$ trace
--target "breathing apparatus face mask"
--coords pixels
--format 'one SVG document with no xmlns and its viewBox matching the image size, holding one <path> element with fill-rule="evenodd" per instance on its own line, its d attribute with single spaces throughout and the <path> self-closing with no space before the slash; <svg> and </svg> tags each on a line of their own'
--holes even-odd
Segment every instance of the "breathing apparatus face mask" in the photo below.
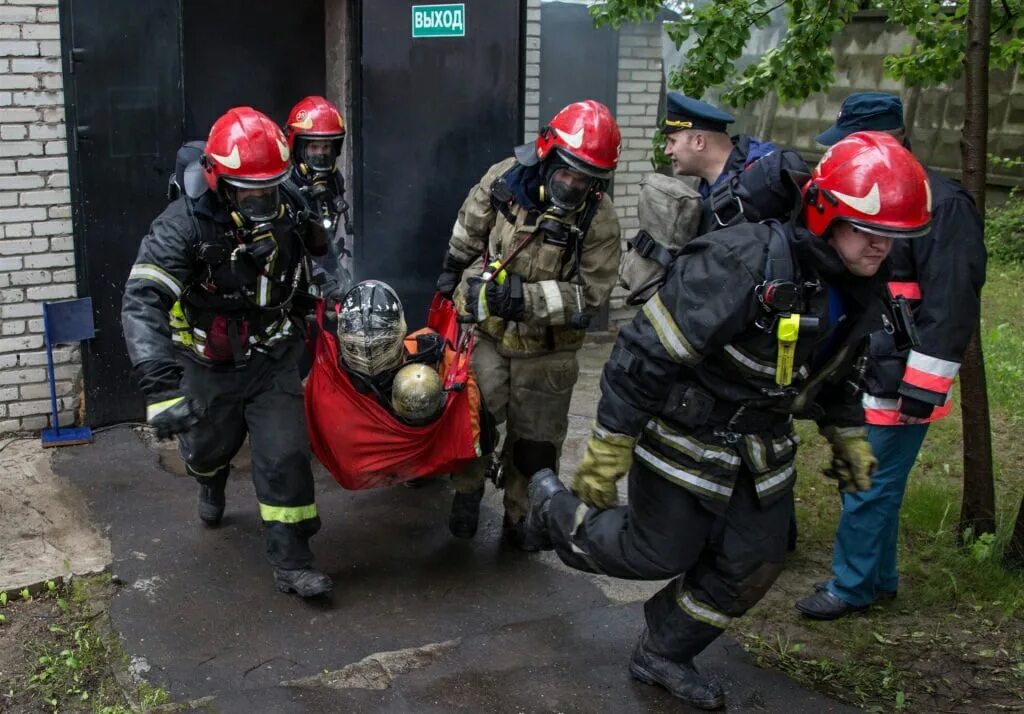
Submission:
<svg viewBox="0 0 1024 714">
<path fill-rule="evenodd" d="M 595 187 L 596 179 L 564 165 L 556 165 L 548 174 L 545 183 L 545 189 L 546 197 L 552 206 L 564 212 L 573 212 L 582 206 Z"/>
<path fill-rule="evenodd" d="M 319 173 L 328 173 L 334 170 L 340 151 L 343 140 L 342 138 L 300 138 L 298 152 L 301 161 L 309 170 Z"/>
<path fill-rule="evenodd" d="M 229 201 L 236 212 L 250 224 L 260 224 L 275 220 L 280 214 L 282 205 L 278 186 L 244 187 L 229 185 L 227 189 Z"/>
</svg>

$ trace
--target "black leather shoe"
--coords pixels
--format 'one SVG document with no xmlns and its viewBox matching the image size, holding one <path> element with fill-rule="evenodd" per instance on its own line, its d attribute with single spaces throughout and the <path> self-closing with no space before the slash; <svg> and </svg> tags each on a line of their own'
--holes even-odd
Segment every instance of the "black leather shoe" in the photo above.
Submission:
<svg viewBox="0 0 1024 714">
<path fill-rule="evenodd" d="M 466 493 L 456 492 L 453 499 L 449 520 L 449 529 L 453 536 L 463 539 L 472 539 L 477 531 L 479 520 L 480 503 L 484 494 L 484 488 L 482 485 L 477 491 Z"/>
<path fill-rule="evenodd" d="M 825 620 L 834 620 L 849 614 L 866 610 L 868 606 L 856 606 L 831 593 L 827 589 L 818 590 L 812 595 L 795 602 L 795 608 L 804 615 L 812 619 Z"/>
<path fill-rule="evenodd" d="M 200 481 L 197 511 L 199 517 L 207 526 L 214 527 L 219 525 L 224 513 L 226 501 L 225 496 L 225 488 L 227 477 L 226 473 L 222 476 L 218 475 L 211 478 Z"/>
<path fill-rule="evenodd" d="M 876 599 L 876 602 L 890 601 L 896 599 L 899 591 L 876 591 L 875 595 Z M 826 590 L 828 585 L 829 581 L 820 581 L 814 584 L 815 592 L 820 592 Z"/>
<path fill-rule="evenodd" d="M 530 505 L 524 522 L 524 541 L 536 546 L 536 550 L 552 550 L 553 546 L 548 529 L 548 515 L 551 497 L 559 492 L 568 490 L 551 469 L 543 469 L 532 476 L 528 489 L 528 494 Z"/>
<path fill-rule="evenodd" d="M 630 664 L 630 672 L 634 678 L 642 682 L 663 687 L 673 696 L 694 707 L 707 710 L 721 709 L 726 702 L 721 686 L 716 682 L 706 679 L 697 671 L 692 662 L 680 663 L 670 660 L 650 651 L 647 644 L 646 629 L 635 647 Z"/>
<path fill-rule="evenodd" d="M 328 594 L 332 589 L 333 583 L 327 575 L 313 568 L 289 569 L 274 568 L 275 583 L 279 591 L 286 593 L 294 593 L 304 598 L 313 597 Z"/>
</svg>

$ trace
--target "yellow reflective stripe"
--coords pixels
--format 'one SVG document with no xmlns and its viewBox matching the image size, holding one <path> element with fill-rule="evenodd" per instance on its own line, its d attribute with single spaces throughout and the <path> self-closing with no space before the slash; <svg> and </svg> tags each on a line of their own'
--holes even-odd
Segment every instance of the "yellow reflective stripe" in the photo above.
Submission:
<svg viewBox="0 0 1024 714">
<path fill-rule="evenodd" d="M 231 465 L 229 464 L 218 466 L 209 471 L 201 471 L 192 466 L 186 464 L 186 469 L 190 475 L 202 478 L 209 478 L 215 476 L 224 469 Z"/>
<path fill-rule="evenodd" d="M 775 376 L 776 372 L 776 366 L 758 360 L 744 353 L 733 345 L 729 344 L 724 347 L 724 351 L 737 362 L 751 371 L 770 376 Z"/>
<path fill-rule="evenodd" d="M 674 361 L 689 365 L 696 365 L 700 360 L 699 354 L 685 337 L 670 313 L 661 300 L 660 295 L 657 293 L 643 305 L 643 311 L 654 329 L 664 349 Z"/>
<path fill-rule="evenodd" d="M 149 420 L 178 403 L 184 400 L 185 396 L 179 396 L 174 398 L 154 403 L 147 405 L 147 420 Z"/>
<path fill-rule="evenodd" d="M 490 316 L 486 295 L 486 284 L 482 284 L 479 289 L 477 303 L 477 317 L 478 321 L 482 321 L 486 319 Z"/>
<path fill-rule="evenodd" d="M 731 622 L 733 618 L 723 613 L 718 612 L 705 604 L 697 601 L 691 595 L 689 591 L 683 591 L 677 597 L 677 603 L 681 609 L 693 618 L 699 621 L 717 628 L 726 629 Z"/>
<path fill-rule="evenodd" d="M 129 280 L 136 279 L 143 279 L 151 281 L 163 286 L 173 294 L 176 298 L 180 297 L 182 290 L 182 284 L 168 272 L 156 265 L 150 264 L 134 264 L 129 275 Z"/>
<path fill-rule="evenodd" d="M 301 506 L 275 506 L 259 503 L 260 514 L 263 521 L 274 522 L 278 522 L 291 524 L 312 519 L 317 517 L 317 512 L 316 505 L 312 504 Z"/>
<path fill-rule="evenodd" d="M 755 485 L 758 496 L 765 496 L 777 490 L 794 476 L 795 472 L 795 463 L 790 464 L 773 473 L 767 474 L 757 479 Z"/>
</svg>

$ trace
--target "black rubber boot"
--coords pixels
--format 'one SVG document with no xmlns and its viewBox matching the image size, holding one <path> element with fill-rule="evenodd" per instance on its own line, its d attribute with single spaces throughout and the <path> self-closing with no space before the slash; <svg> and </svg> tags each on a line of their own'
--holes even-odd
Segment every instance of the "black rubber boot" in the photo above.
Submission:
<svg viewBox="0 0 1024 714">
<path fill-rule="evenodd" d="M 225 488 L 229 469 L 225 469 L 211 478 L 199 480 L 199 492 L 197 510 L 199 518 L 208 526 L 215 527 L 221 522 L 226 505 Z"/>
<path fill-rule="evenodd" d="M 278 568 L 274 568 L 275 583 L 279 591 L 286 593 L 294 593 L 304 598 L 314 597 L 327 594 L 332 590 L 333 582 L 327 575 L 313 568 L 306 568 L 290 570 Z"/>
<path fill-rule="evenodd" d="M 453 536 L 463 539 L 472 539 L 477 531 L 479 520 L 480 503 L 484 494 L 484 488 L 482 485 L 477 491 L 466 493 L 456 492 L 453 499 L 449 520 L 449 529 Z"/>
<path fill-rule="evenodd" d="M 681 663 L 670 660 L 649 650 L 646 629 L 637 644 L 630 663 L 630 672 L 635 679 L 645 683 L 661 686 L 675 697 L 696 708 L 710 710 L 721 709 L 725 703 L 724 693 L 718 683 L 705 678 L 697 671 L 692 662 Z"/>
<path fill-rule="evenodd" d="M 548 523 L 547 519 L 551 497 L 559 492 L 568 490 L 551 469 L 542 469 L 532 476 L 528 489 L 528 494 L 530 505 L 524 522 L 524 541 L 536 550 L 552 550 L 553 546 L 548 529 Z"/>
<path fill-rule="evenodd" d="M 535 552 L 541 549 L 540 545 L 530 540 L 526 536 L 526 519 L 524 517 L 513 523 L 506 512 L 503 521 L 503 538 L 507 543 L 520 550 L 526 552 Z"/>
</svg>

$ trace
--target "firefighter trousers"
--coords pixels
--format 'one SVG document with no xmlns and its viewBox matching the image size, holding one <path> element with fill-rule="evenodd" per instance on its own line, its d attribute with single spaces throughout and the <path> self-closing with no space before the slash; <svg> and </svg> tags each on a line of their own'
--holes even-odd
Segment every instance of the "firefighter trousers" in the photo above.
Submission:
<svg viewBox="0 0 1024 714">
<path fill-rule="evenodd" d="M 695 494 L 670 482 L 636 462 L 629 473 L 629 505 L 608 509 L 589 508 L 571 492 L 557 493 L 551 500 L 548 524 L 557 555 L 573 568 L 626 579 L 653 580 L 675 578 L 644 605 L 650 645 L 656 653 L 676 662 L 688 662 L 718 637 L 733 619 L 742 615 L 763 597 L 782 570 L 793 499 L 783 496 L 763 506 L 757 499 L 752 474 L 741 468 L 731 499 L 721 514 L 708 509 Z"/>
<path fill-rule="evenodd" d="M 487 410 L 493 424 L 506 423 L 505 437 L 500 454 L 502 466 L 505 514 L 513 525 L 523 518 L 528 508 L 527 487 L 532 474 L 546 467 L 557 472 L 561 449 L 568 429 L 568 412 L 573 390 L 580 372 L 575 351 L 556 352 L 530 356 L 507 357 L 499 354 L 493 340 L 478 332 L 472 356 L 472 365 L 484 406 Z M 491 457 L 487 455 L 476 460 L 461 472 L 452 475 L 456 492 L 467 493 L 475 491 L 483 486 Z"/>
<path fill-rule="evenodd" d="M 232 458 L 238 453 L 248 435 L 251 449 L 252 477 L 265 534 L 267 558 L 274 567 L 296 569 L 310 566 L 313 558 L 308 541 L 320 528 L 314 497 L 314 489 L 303 397 L 298 361 L 304 346 L 298 341 L 279 360 L 255 351 L 248 363 L 240 369 L 215 369 L 182 357 L 184 373 L 183 387 L 187 396 L 196 402 L 202 414 L 201 420 L 188 432 L 178 436 L 178 445 L 189 474 L 202 483 L 226 478 Z"/>
</svg>

